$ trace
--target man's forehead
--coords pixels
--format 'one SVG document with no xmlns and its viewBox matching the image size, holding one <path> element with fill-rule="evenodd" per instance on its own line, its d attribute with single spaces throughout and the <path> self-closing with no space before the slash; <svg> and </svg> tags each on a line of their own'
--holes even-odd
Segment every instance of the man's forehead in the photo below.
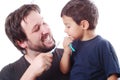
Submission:
<svg viewBox="0 0 120 80">
<path fill-rule="evenodd" d="M 31 11 L 28 16 L 27 16 L 21 21 L 21 25 L 25 25 L 33 23 L 37 22 L 35 23 L 40 22 L 44 19 L 43 18 L 39 12 L 35 11 Z"/>
</svg>

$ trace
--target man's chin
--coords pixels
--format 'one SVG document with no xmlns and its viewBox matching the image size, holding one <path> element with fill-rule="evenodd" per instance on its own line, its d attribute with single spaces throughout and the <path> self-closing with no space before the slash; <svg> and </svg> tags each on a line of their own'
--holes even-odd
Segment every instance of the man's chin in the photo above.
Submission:
<svg viewBox="0 0 120 80">
<path fill-rule="evenodd" d="M 55 44 L 49 48 L 50 50 L 48 51 L 50 51 L 55 48 Z"/>
<path fill-rule="evenodd" d="M 46 47 L 46 48 L 41 51 L 43 52 L 48 52 L 52 50 L 53 48 L 54 50 L 55 45 L 54 45 L 50 47 Z"/>
</svg>

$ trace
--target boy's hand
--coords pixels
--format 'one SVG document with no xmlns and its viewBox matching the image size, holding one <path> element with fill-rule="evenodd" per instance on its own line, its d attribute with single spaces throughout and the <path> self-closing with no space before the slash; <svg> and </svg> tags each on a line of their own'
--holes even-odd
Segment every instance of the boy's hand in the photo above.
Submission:
<svg viewBox="0 0 120 80">
<path fill-rule="evenodd" d="M 71 53 L 72 52 L 69 46 L 73 41 L 74 40 L 70 37 L 65 37 L 63 43 L 64 52 L 67 53 Z"/>
</svg>

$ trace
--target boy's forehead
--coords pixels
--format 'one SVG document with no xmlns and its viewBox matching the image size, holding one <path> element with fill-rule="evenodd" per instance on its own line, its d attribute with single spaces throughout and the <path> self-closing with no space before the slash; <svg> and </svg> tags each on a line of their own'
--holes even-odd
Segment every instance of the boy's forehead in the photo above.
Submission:
<svg viewBox="0 0 120 80">
<path fill-rule="evenodd" d="M 72 17 L 66 16 L 63 16 L 62 18 L 64 22 L 68 23 L 75 20 L 72 19 Z"/>
</svg>

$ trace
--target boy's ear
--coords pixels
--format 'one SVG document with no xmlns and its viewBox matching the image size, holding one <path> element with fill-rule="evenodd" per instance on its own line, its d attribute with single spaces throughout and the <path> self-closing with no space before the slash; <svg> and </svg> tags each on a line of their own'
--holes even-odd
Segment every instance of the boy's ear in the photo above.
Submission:
<svg viewBox="0 0 120 80">
<path fill-rule="evenodd" d="M 25 48 L 27 47 L 26 41 L 17 41 L 17 43 L 20 47 Z"/>
<path fill-rule="evenodd" d="M 88 29 L 89 27 L 89 22 L 87 20 L 83 20 L 82 19 L 81 24 L 83 27 L 83 29 Z"/>
</svg>

